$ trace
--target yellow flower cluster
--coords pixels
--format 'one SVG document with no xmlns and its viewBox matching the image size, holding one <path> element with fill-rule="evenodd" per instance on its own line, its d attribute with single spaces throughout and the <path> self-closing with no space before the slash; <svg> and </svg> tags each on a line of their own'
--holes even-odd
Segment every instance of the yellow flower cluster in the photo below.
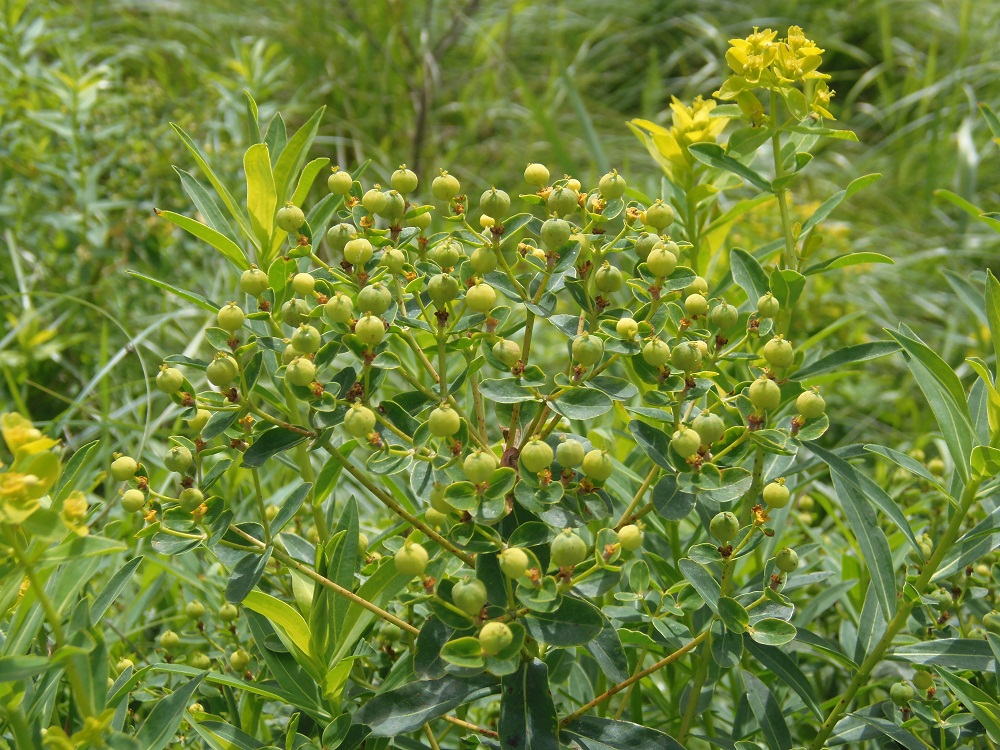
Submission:
<svg viewBox="0 0 1000 750">
<path fill-rule="evenodd" d="M 21 524 L 41 506 L 40 499 L 45 496 L 54 485 L 61 473 L 61 464 L 57 455 L 50 450 L 59 443 L 46 437 L 23 416 L 15 413 L 0 414 L 0 432 L 14 460 L 8 470 L 0 474 L 0 523 Z"/>
<path fill-rule="evenodd" d="M 730 118 L 711 115 L 717 105 L 716 101 L 697 96 L 689 106 L 676 97 L 671 97 L 672 123 L 669 129 L 644 119 L 634 119 L 628 123 L 633 132 L 645 143 L 650 153 L 675 182 L 683 171 L 691 167 L 693 160 L 687 148 L 694 143 L 715 143 Z"/>
<path fill-rule="evenodd" d="M 759 30 L 755 27 L 754 32 L 744 39 L 732 39 L 725 59 L 733 73 L 714 96 L 723 100 L 736 100 L 743 107 L 752 106 L 750 100 L 753 89 L 765 89 L 781 93 L 788 98 L 792 91 L 800 88 L 807 99 L 809 112 L 833 120 L 827 108 L 833 93 L 826 83 L 830 76 L 819 71 L 824 51 L 804 35 L 800 27 L 792 26 L 785 39 L 777 39 L 777 32 L 770 29 Z"/>
</svg>

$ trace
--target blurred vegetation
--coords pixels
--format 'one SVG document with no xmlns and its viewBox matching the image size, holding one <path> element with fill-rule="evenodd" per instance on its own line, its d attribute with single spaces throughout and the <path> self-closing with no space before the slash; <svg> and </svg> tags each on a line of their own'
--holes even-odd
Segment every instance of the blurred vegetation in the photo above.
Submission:
<svg viewBox="0 0 1000 750">
<path fill-rule="evenodd" d="M 0 409 L 17 408 L 72 439 L 112 435 L 173 418 L 172 411 L 147 415 L 145 373 L 166 351 L 189 346 L 176 311 L 183 305 L 124 275 L 126 266 L 223 301 L 236 280 L 218 277 L 214 253 L 153 217 L 153 207 L 191 211 L 172 166 L 195 169 L 169 122 L 183 126 L 221 170 L 238 164 L 248 136 L 243 130 L 244 89 L 260 103 L 263 123 L 280 107 L 295 129 L 319 106 L 327 106 L 315 151 L 351 168 L 371 158 L 367 179 L 384 181 L 399 162 L 407 162 L 425 182 L 441 168 L 453 169 L 471 195 L 494 183 L 515 192 L 524 186 L 505 184 L 529 158 L 590 182 L 613 165 L 644 191 L 658 195 L 662 174 L 624 123 L 635 116 L 668 123 L 670 98 L 712 94 L 726 73 L 719 67 L 729 40 L 753 27 L 799 25 L 826 50 L 838 125 L 856 130 L 860 143 L 841 149 L 814 172 L 816 194 L 826 194 L 862 174 L 881 172 L 882 182 L 839 210 L 827 248 L 879 251 L 896 259 L 896 266 L 868 267 L 828 288 L 813 310 L 817 330 L 832 319 L 852 317 L 837 333 L 844 343 L 880 336 L 904 318 L 954 364 L 987 335 L 980 316 L 961 302 L 962 284 L 975 284 L 997 249 L 996 237 L 933 192 L 946 187 L 987 211 L 1000 205 L 1000 161 L 977 110 L 977 101 L 997 104 L 1000 87 L 992 35 L 1000 23 L 1000 3 L 966 0 L 781 0 L 710 0 L 697 4 L 655 0 L 631 2 L 627 11 L 591 0 L 569 2 L 393 0 L 330 5 L 319 0 L 290 0 L 248 8 L 232 0 L 66 2 L 6 0 L 0 4 L 0 284 L 6 314 L 0 344 Z M 929 424 L 902 373 L 902 361 L 889 358 L 831 388 L 840 415 L 830 440 L 876 439 L 876 429 L 895 442 Z M 776 237 L 774 226 L 762 222 L 733 240 L 753 249 Z M 808 215 L 810 185 L 795 189 L 796 215 Z"/>
</svg>

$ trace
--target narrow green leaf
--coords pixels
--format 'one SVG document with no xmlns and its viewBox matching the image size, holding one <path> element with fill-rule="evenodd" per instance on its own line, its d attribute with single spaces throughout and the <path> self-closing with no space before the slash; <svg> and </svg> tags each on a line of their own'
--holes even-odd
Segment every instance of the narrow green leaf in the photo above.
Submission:
<svg viewBox="0 0 1000 750">
<path fill-rule="evenodd" d="M 830 215 L 844 200 L 865 187 L 881 179 L 881 174 L 869 174 L 853 180 L 846 189 L 839 191 L 822 203 L 803 225 L 799 235 L 805 235 Z"/>
<path fill-rule="evenodd" d="M 137 556 L 127 562 L 109 579 L 95 599 L 90 609 L 90 620 L 91 626 L 96 626 L 115 600 L 122 592 L 143 559 L 143 556 Z"/>
<path fill-rule="evenodd" d="M 690 145 L 688 151 L 699 161 L 705 164 L 734 174 L 766 192 L 772 192 L 770 182 L 758 173 L 725 153 L 722 147 L 712 143 L 698 143 Z"/>
<path fill-rule="evenodd" d="M 885 255 L 872 252 L 859 252 L 842 255 L 813 265 L 802 271 L 805 276 L 815 275 L 854 266 L 866 264 L 894 264 L 895 260 Z"/>
<path fill-rule="evenodd" d="M 257 612 L 267 618 L 276 629 L 278 636 L 284 640 L 283 635 L 306 655 L 310 655 L 310 631 L 306 622 L 296 609 L 284 602 L 260 591 L 250 591 L 242 601 L 242 606 Z"/>
<path fill-rule="evenodd" d="M 226 236 L 208 226 L 197 221 L 169 211 L 162 211 L 156 210 L 156 215 L 167 220 L 216 248 L 225 258 L 242 271 L 250 268 L 250 263 L 240 247 Z"/>
<path fill-rule="evenodd" d="M 490 694 L 497 682 L 493 676 L 480 674 L 472 677 L 462 677 L 450 675 L 434 680 L 419 680 L 378 694 L 368 700 L 355 714 L 354 721 L 370 727 L 374 737 L 392 737 L 421 729 L 426 722 L 448 713 L 464 703 Z"/>
<path fill-rule="evenodd" d="M 771 646 L 761 645 L 748 636 L 744 636 L 744 644 L 748 652 L 768 670 L 795 692 L 818 719 L 822 720 L 825 716 L 811 683 L 793 659 L 780 648 Z"/>
<path fill-rule="evenodd" d="M 889 652 L 890 658 L 914 664 L 930 665 L 958 670 L 991 671 L 995 669 L 996 659 L 988 643 L 982 640 L 967 638 L 944 638 L 936 640 L 916 642 L 895 647 Z"/>
<path fill-rule="evenodd" d="M 255 144 L 248 149 L 244 156 L 244 166 L 247 184 L 247 206 L 254 237 L 259 248 L 264 249 L 269 248 L 277 202 L 275 187 L 268 148 L 265 144 Z M 270 258 L 261 258 L 261 265 L 265 267 L 269 264 Z"/>
<path fill-rule="evenodd" d="M 272 548 L 268 547 L 262 555 L 250 553 L 241 559 L 236 565 L 226 587 L 225 596 L 227 601 L 236 604 L 242 602 L 261 579 L 271 555 Z"/>
<path fill-rule="evenodd" d="M 733 248 L 730 255 L 730 263 L 733 280 L 746 292 L 752 305 L 756 305 L 757 300 L 768 292 L 770 287 L 770 281 L 755 257 L 741 248 Z"/>
<path fill-rule="evenodd" d="M 574 740 L 584 750 L 683 750 L 683 746 L 669 735 L 657 729 L 629 722 L 594 716 L 583 716 L 571 723 L 562 730 L 560 738 L 565 745 Z M 520 750 L 529 750 L 527 746 Z"/>
<path fill-rule="evenodd" d="M 937 671 L 949 688 L 984 727 L 990 739 L 996 742 L 1000 742 L 1000 706 L 987 694 L 967 681 L 945 669 L 939 667 Z"/>
<path fill-rule="evenodd" d="M 552 410 L 568 419 L 585 420 L 594 419 L 606 413 L 612 409 L 613 405 L 611 398 L 602 391 L 591 388 L 574 387 L 567 390 L 549 402 Z"/>
<path fill-rule="evenodd" d="M 204 673 L 191 679 L 179 687 L 170 695 L 155 702 L 145 721 L 136 733 L 136 738 L 145 750 L 162 750 L 174 739 L 186 708 L 190 703 L 194 692 L 204 679 Z"/>
<path fill-rule="evenodd" d="M 811 450 L 830 467 L 831 476 L 850 528 L 854 534 L 869 571 L 885 619 L 890 621 L 895 612 L 897 603 L 897 589 L 891 552 L 884 534 L 878 525 L 877 517 L 868 500 L 855 479 L 856 470 L 839 456 L 812 445 Z"/>
<path fill-rule="evenodd" d="M 545 663 L 537 659 L 522 663 L 517 672 L 503 678 L 503 685 L 500 716 L 498 728 L 501 750 L 559 750 L 557 718 L 548 682 L 548 671 Z"/>
<path fill-rule="evenodd" d="M 324 169 L 329 163 L 330 159 L 326 157 L 322 157 L 313 160 L 308 163 L 303 170 L 291 198 L 292 203 L 298 206 L 302 206 L 306 200 L 313 184 L 316 178 Z M 313 227 L 314 232 L 318 227 Z"/>
<path fill-rule="evenodd" d="M 749 636 L 756 642 L 766 646 L 782 646 L 794 640 L 797 632 L 795 626 L 788 622 L 777 618 L 764 618 L 754 622 L 748 629 Z"/>
<path fill-rule="evenodd" d="M 665 432 L 640 420 L 632 420 L 627 427 L 644 453 L 658 466 L 671 471 L 675 471 L 669 459 L 669 438 Z"/>
<path fill-rule="evenodd" d="M 900 351 L 900 346 L 894 342 L 882 341 L 854 345 L 837 350 L 815 361 L 805 365 L 795 372 L 795 380 L 802 380 L 813 376 L 840 369 L 847 365 L 879 358 Z"/>
<path fill-rule="evenodd" d="M 125 270 L 128 275 L 133 276 L 171 293 L 201 308 L 214 314 L 217 314 L 220 306 L 213 303 L 202 296 L 196 293 L 181 289 L 172 285 L 136 271 L 130 270 Z"/>
<path fill-rule="evenodd" d="M 985 299 L 985 308 L 996 360 L 1000 363 L 1000 283 L 991 271 L 987 269 Z"/>
<path fill-rule="evenodd" d="M 780 705 L 765 683 L 749 672 L 743 671 L 743 678 L 746 691 L 746 695 L 752 711 L 764 735 L 766 741 L 771 750 L 791 750 L 792 744 L 791 736 L 784 718 Z"/>
<path fill-rule="evenodd" d="M 287 142 L 274 164 L 273 177 L 274 190 L 278 201 L 283 202 L 289 198 L 292 188 L 292 182 L 301 170 L 317 132 L 322 117 L 326 106 L 321 106 L 310 118 Z"/>
<path fill-rule="evenodd" d="M 307 436 L 279 427 L 274 427 L 257 436 L 256 441 L 244 452 L 241 467 L 246 468 L 259 468 L 266 460 L 279 453 L 294 447 L 305 440 Z"/>
<path fill-rule="evenodd" d="M 683 558 L 679 561 L 678 566 L 683 576 L 693 587 L 712 611 L 718 614 L 718 603 L 721 596 L 721 589 L 719 584 L 704 566 L 688 558 Z"/>
</svg>

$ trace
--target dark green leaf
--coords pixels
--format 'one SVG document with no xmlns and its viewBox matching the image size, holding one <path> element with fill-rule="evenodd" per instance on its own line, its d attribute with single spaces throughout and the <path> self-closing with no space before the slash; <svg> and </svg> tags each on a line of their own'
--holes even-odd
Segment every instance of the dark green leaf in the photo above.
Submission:
<svg viewBox="0 0 1000 750">
<path fill-rule="evenodd" d="M 880 341 L 851 346 L 835 351 L 815 361 L 805 365 L 795 372 L 794 379 L 803 380 L 809 377 L 840 369 L 847 365 L 879 358 L 899 351 L 901 347 L 893 342 Z"/>
<path fill-rule="evenodd" d="M 747 294 L 751 305 L 756 305 L 758 299 L 766 294 L 770 287 L 770 282 L 756 258 L 745 250 L 738 248 L 733 248 L 730 255 L 731 272 L 734 280 Z"/>
<path fill-rule="evenodd" d="M 259 468 L 266 460 L 275 455 L 291 448 L 306 440 L 306 436 L 280 427 L 274 427 L 259 435 L 254 442 L 243 455 L 242 468 Z"/>
<path fill-rule="evenodd" d="M 248 554 L 240 560 L 235 567 L 227 585 L 225 595 L 227 601 L 237 604 L 241 602 L 257 584 L 263 575 L 272 552 L 272 548 L 268 547 L 262 555 Z"/>
<path fill-rule="evenodd" d="M 610 681 L 618 684 L 629 677 L 628 662 L 618 632 L 610 621 L 604 618 L 602 630 L 596 638 L 586 644 L 587 649 L 597 662 Z"/>
<path fill-rule="evenodd" d="M 95 599 L 91 607 L 90 614 L 91 625 L 96 626 L 115 600 L 122 592 L 142 560 L 142 556 L 137 556 L 125 563 L 104 585 L 100 593 Z"/>
<path fill-rule="evenodd" d="M 768 180 L 750 168 L 725 153 L 722 147 L 712 143 L 696 143 L 688 147 L 689 152 L 699 161 L 705 164 L 734 174 L 764 191 L 771 192 L 771 186 Z"/>
<path fill-rule="evenodd" d="M 572 646 L 585 645 L 599 635 L 604 625 L 604 619 L 598 609 L 588 602 L 569 596 L 563 596 L 559 608 L 550 612 L 532 612 L 525 617 L 524 623 L 530 635 L 541 643 L 552 646 Z"/>
<path fill-rule="evenodd" d="M 943 638 L 938 640 L 917 642 L 895 647 L 890 652 L 891 658 L 905 661 L 912 664 L 920 664 L 937 666 L 958 670 L 993 671 L 995 664 L 995 657 L 988 643 L 983 640 L 967 638 Z"/>
<path fill-rule="evenodd" d="M 587 420 L 594 419 L 608 412 L 614 406 L 611 398 L 602 391 L 594 389 L 577 387 L 565 391 L 550 402 L 551 408 L 557 413 L 569 419 Z"/>
<path fill-rule="evenodd" d="M 168 696 L 153 703 L 152 709 L 137 733 L 136 738 L 145 750 L 162 750 L 174 739 L 186 709 L 195 691 L 204 679 L 204 675 L 200 675 L 184 683 Z"/>
<path fill-rule="evenodd" d="M 669 459 L 669 446 L 670 438 L 666 433 L 659 429 L 639 420 L 633 420 L 628 424 L 629 429 L 639 446 L 654 463 L 661 467 L 670 471 L 675 471 Z"/>
<path fill-rule="evenodd" d="M 300 485 L 288 495 L 275 517 L 270 526 L 272 534 L 278 534 L 284 527 L 296 514 L 312 487 L 311 483 L 305 483 Z"/>
<path fill-rule="evenodd" d="M 559 750 L 557 718 L 548 682 L 548 672 L 546 664 L 534 658 L 531 662 L 522 663 L 520 670 L 503 678 L 500 718 L 498 728 L 501 750 Z"/>
<path fill-rule="evenodd" d="M 748 629 L 751 638 L 758 643 L 767 646 L 781 646 L 794 640 L 796 635 L 796 628 L 789 622 L 776 618 L 765 618 L 756 621 Z"/>
<path fill-rule="evenodd" d="M 585 750 L 683 750 L 683 746 L 672 737 L 656 729 L 628 722 L 593 716 L 583 716 L 566 726 L 559 737 L 565 744 L 569 739 Z M 520 750 L 530 750 L 526 747 Z"/>
<path fill-rule="evenodd" d="M 761 645 L 748 636 L 744 636 L 744 644 L 748 652 L 768 670 L 795 692 L 818 719 L 822 720 L 826 716 L 823 712 L 818 699 L 808 679 L 792 658 L 784 652 L 781 648 Z"/>
<path fill-rule="evenodd" d="M 768 745 L 771 750 L 791 750 L 792 740 L 779 703 L 765 684 L 751 673 L 744 671 L 743 676 L 747 699 Z"/>
<path fill-rule="evenodd" d="M 354 716 L 355 722 L 369 725 L 374 737 L 391 737 L 420 729 L 426 722 L 446 714 L 461 704 L 490 694 L 497 683 L 496 678 L 488 675 L 479 675 L 468 678 L 449 675 L 442 678 L 433 680 L 419 680 L 373 696 Z"/>
<path fill-rule="evenodd" d="M 718 613 L 718 603 L 721 596 L 721 589 L 719 584 L 704 566 L 688 558 L 683 558 L 679 561 L 678 566 L 685 579 L 690 583 L 702 599 L 714 613 Z"/>
</svg>

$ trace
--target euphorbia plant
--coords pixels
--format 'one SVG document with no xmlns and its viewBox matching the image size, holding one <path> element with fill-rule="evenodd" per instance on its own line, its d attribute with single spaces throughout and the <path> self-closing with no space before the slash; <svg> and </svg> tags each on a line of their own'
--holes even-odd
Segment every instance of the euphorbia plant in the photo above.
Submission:
<svg viewBox="0 0 1000 750">
<path fill-rule="evenodd" d="M 644 195 L 614 171 L 590 186 L 532 163 L 508 184 L 469 194 L 444 170 L 424 192 L 416 174 L 401 165 L 383 186 L 334 168 L 326 195 L 304 211 L 327 158 L 304 163 L 321 113 L 289 140 L 274 123 L 245 156 L 247 207 L 220 182 L 190 138 L 182 136 L 223 205 L 192 177 L 184 184 L 206 223 L 163 211 L 163 216 L 216 247 L 232 265 L 230 300 L 214 300 L 149 279 L 212 314 L 204 357 L 168 356 L 155 384 L 182 408 L 189 427 L 162 461 L 177 479 L 154 491 L 140 464 L 118 458 L 112 468 L 131 510 L 141 506 L 154 549 L 174 555 L 204 547 L 232 571 L 226 590 L 255 644 L 229 658 L 237 674 L 269 674 L 265 695 L 301 710 L 298 733 L 323 747 L 461 746 L 465 735 L 505 748 L 690 746 L 701 738 L 822 746 L 864 685 L 897 707 L 849 717 L 841 732 L 848 742 L 929 732 L 944 703 L 926 690 L 871 682 L 872 672 L 939 582 L 961 570 L 984 532 L 955 545 L 978 494 L 997 465 L 989 431 L 972 418 L 958 377 L 905 327 L 880 341 L 828 353 L 797 324 L 814 276 L 887 258 L 867 252 L 812 262 L 820 221 L 875 176 L 855 181 L 798 224 L 787 201 L 818 140 L 847 134 L 823 126 L 829 96 L 818 48 L 793 27 L 783 40 L 767 29 L 735 42 L 727 58 L 734 74 L 715 96 L 736 104 L 696 104 L 670 141 L 648 126 L 674 192 L 664 198 Z M 956 472 L 947 484 L 912 458 L 885 448 L 872 449 L 956 501 L 947 524 L 923 544 L 891 496 L 847 461 L 864 453 L 814 446 L 829 427 L 818 377 L 902 349 L 939 419 Z M 830 515 L 843 515 L 867 567 L 849 586 L 864 602 L 851 654 L 792 623 L 808 589 L 834 572 L 819 565 L 819 544 L 792 547 L 791 497 L 818 476 L 819 462 L 828 466 L 834 489 L 817 488 Z M 932 639 L 894 654 L 911 663 L 934 664 L 960 700 L 983 691 L 943 668 L 992 659 L 987 642 L 960 637 L 944 646 Z M 727 229 L 740 214 L 774 202 L 781 237 L 752 251 L 723 247 Z M 361 515 L 352 492 L 383 504 L 392 521 Z M 827 696 L 824 664 L 845 675 L 843 693 Z M 758 149 L 770 149 L 774 173 L 768 178 L 751 164 Z M 723 213 L 723 190 L 758 192 Z M 875 511 L 897 527 L 895 556 Z M 968 708 L 985 725 L 990 714 L 977 697 Z M 209 713 L 232 711 L 221 697 Z M 169 670 L 197 676 L 194 664 Z M 260 134 L 252 101 L 250 132 Z M 726 148 L 715 142 L 732 125 Z"/>
</svg>

